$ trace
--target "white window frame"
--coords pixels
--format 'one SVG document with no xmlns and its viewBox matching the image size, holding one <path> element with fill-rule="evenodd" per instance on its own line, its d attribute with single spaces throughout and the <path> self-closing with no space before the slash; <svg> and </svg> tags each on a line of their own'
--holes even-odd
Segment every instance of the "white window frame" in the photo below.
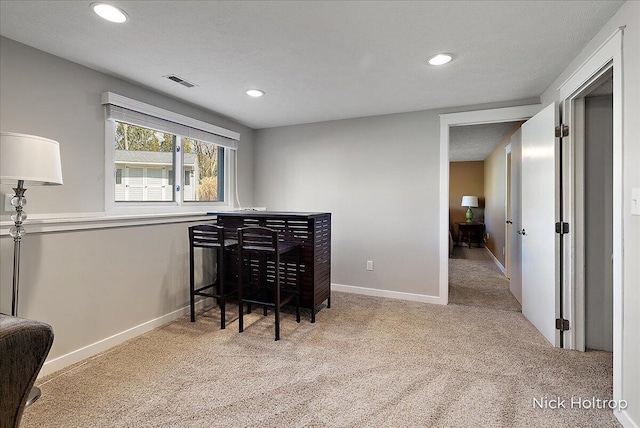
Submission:
<svg viewBox="0 0 640 428">
<path fill-rule="evenodd" d="M 183 136 L 177 135 L 174 151 L 174 186 L 175 201 L 115 201 L 115 150 L 114 145 L 117 123 L 113 120 L 107 119 L 105 114 L 105 212 L 107 216 L 126 215 L 172 214 L 201 214 L 213 211 L 221 211 L 233 209 L 234 205 L 232 196 L 235 192 L 236 180 L 236 162 L 237 150 L 220 146 L 224 151 L 223 176 L 224 183 L 223 187 L 224 195 L 222 201 L 183 201 L 183 174 L 184 176 L 182 149 Z M 211 124 L 109 92 L 102 93 L 102 104 L 113 104 L 134 111 L 210 132 L 236 141 L 240 140 L 240 134 Z M 181 190 L 177 193 L 175 189 L 179 186 Z"/>
</svg>

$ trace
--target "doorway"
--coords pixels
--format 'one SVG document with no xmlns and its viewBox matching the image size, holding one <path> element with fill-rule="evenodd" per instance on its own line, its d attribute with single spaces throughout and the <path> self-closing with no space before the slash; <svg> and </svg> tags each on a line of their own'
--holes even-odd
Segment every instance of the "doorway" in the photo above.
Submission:
<svg viewBox="0 0 640 428">
<path fill-rule="evenodd" d="M 577 288 L 583 292 L 578 296 L 583 320 L 576 346 L 578 350 L 598 350 L 613 352 L 613 200 L 613 69 L 608 69 L 585 89 L 580 96 L 573 101 L 576 132 L 576 215 L 577 233 L 575 238 L 577 248 L 576 263 L 583 267 L 577 276 Z"/>
<path fill-rule="evenodd" d="M 532 105 L 446 114 L 440 116 L 440 197 L 440 220 L 439 224 L 440 230 L 440 252 L 439 303 L 446 305 L 449 301 L 449 272 L 450 224 L 449 209 L 450 205 L 449 188 L 449 171 L 450 128 L 458 126 L 523 121 L 528 119 L 540 110 L 540 104 Z"/>
<path fill-rule="evenodd" d="M 613 202 L 613 173 L 612 168 L 613 112 L 612 77 L 607 80 L 584 99 L 585 119 L 585 156 L 584 160 L 585 192 L 584 220 L 585 228 L 584 244 L 585 252 L 585 349 L 613 351 L 613 274 L 612 270 L 613 236 L 612 208 Z"/>
<path fill-rule="evenodd" d="M 562 256 L 565 261 L 562 287 L 571 298 L 564 300 L 565 317 L 570 323 L 570 329 L 565 332 L 564 348 L 585 350 L 588 310 L 586 306 L 585 259 L 585 246 L 589 237 L 585 229 L 585 170 L 585 126 L 584 104 L 587 97 L 612 76 L 611 92 L 613 93 L 610 112 L 612 143 L 612 162 L 611 185 L 612 193 L 610 209 L 612 228 L 607 234 L 612 240 L 611 252 L 605 262 L 610 264 L 612 281 L 613 381 L 613 400 L 620 400 L 622 395 L 622 361 L 624 296 L 623 291 L 623 229 L 624 219 L 623 188 L 623 120 L 624 113 L 622 68 L 622 41 L 624 27 L 619 27 L 612 34 L 558 89 L 559 100 L 563 100 L 563 119 L 570 129 L 569 142 L 566 148 L 563 166 L 569 173 L 563 199 L 566 220 L 574 227 L 569 235 L 569 241 Z M 591 241 L 598 238 L 592 235 Z"/>
<path fill-rule="evenodd" d="M 505 206 L 507 199 L 505 188 L 509 180 L 509 173 L 504 162 L 505 147 L 511 144 L 511 137 L 521 125 L 522 121 L 456 126 L 449 129 L 449 167 L 449 217 L 453 244 L 449 261 L 449 302 L 454 304 L 521 312 L 521 306 L 510 290 L 509 281 L 505 273 L 506 259 Z"/>
</svg>

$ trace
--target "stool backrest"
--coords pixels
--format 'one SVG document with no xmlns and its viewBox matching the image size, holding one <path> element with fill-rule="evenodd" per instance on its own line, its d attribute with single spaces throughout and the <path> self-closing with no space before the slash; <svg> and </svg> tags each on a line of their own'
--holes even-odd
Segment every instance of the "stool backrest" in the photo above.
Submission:
<svg viewBox="0 0 640 428">
<path fill-rule="evenodd" d="M 278 231 L 273 229 L 257 226 L 253 226 L 249 227 L 238 228 L 238 242 L 242 250 L 263 251 L 277 251 L 278 247 Z"/>
<path fill-rule="evenodd" d="M 188 228 L 189 230 L 189 238 L 191 247 L 222 247 L 224 242 L 224 229 L 222 226 L 212 225 L 196 225 Z"/>
</svg>

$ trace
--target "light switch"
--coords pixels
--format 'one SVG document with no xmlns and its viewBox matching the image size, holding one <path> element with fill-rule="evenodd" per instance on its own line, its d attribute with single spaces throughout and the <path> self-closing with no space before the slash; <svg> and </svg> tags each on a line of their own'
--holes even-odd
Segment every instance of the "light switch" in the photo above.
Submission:
<svg viewBox="0 0 640 428">
<path fill-rule="evenodd" d="M 640 216 L 640 188 L 632 188 L 631 205 L 631 214 L 635 216 Z"/>
</svg>

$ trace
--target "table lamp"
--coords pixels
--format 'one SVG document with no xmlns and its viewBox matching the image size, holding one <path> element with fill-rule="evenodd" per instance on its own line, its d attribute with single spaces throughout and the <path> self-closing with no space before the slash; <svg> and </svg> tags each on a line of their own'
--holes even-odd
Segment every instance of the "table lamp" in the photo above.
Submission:
<svg viewBox="0 0 640 428">
<path fill-rule="evenodd" d="M 463 196 L 462 199 L 461 206 L 465 206 L 469 208 L 467 209 L 466 214 L 466 222 L 469 223 L 473 222 L 473 211 L 470 209 L 473 207 L 478 207 L 478 197 L 476 196 Z"/>
<path fill-rule="evenodd" d="M 14 194 L 11 200 L 11 204 L 14 208 L 11 218 L 14 223 L 9 232 L 14 241 L 13 287 L 11 315 L 18 316 L 19 277 L 20 257 L 20 242 L 25 233 L 23 223 L 27 217 L 23 209 L 26 204 L 25 194 L 26 190 L 25 186 L 44 185 L 59 185 L 63 183 L 62 176 L 59 143 L 49 139 L 30 135 L 7 132 L 0 132 L 0 184 L 13 186 Z M 34 386 L 26 405 L 31 404 L 40 397 L 40 389 Z"/>
</svg>

